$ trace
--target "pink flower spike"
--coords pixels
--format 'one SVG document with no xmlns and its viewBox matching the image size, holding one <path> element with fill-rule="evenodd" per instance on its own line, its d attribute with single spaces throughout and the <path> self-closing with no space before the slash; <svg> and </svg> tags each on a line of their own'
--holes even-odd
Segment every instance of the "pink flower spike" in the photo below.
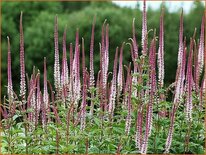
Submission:
<svg viewBox="0 0 206 155">
<path fill-rule="evenodd" d="M 123 52 L 124 44 L 126 43 L 123 42 L 121 47 L 120 50 L 119 65 L 118 73 L 117 80 L 117 84 L 118 90 L 119 94 L 118 92 L 119 95 L 122 90 L 123 86 Z"/>
<path fill-rule="evenodd" d="M 37 74 L 36 78 L 37 80 L 37 89 L 36 104 L 36 110 L 35 108 L 36 115 L 35 113 L 36 117 L 34 118 L 36 118 L 35 122 L 37 126 L 39 114 L 40 112 L 42 102 L 41 104 L 41 98 L 40 93 L 41 95 L 40 86 L 40 74 Z"/>
<path fill-rule="evenodd" d="M 69 95 L 70 101 L 73 101 L 73 97 L 74 93 L 73 88 L 74 84 L 73 79 L 73 72 L 74 74 L 73 67 L 73 50 L 72 43 L 70 43 L 70 71 L 69 86 Z"/>
<path fill-rule="evenodd" d="M 180 65 L 182 61 L 183 51 L 184 50 L 183 47 L 183 8 L 181 14 L 180 18 L 180 22 L 179 37 L 179 43 L 178 58 L 178 67 Z"/>
<path fill-rule="evenodd" d="M 136 33 L 135 30 L 135 18 L 133 18 L 132 32 L 133 34 L 133 43 L 132 41 L 133 45 L 134 53 L 134 58 L 137 59 L 138 57 L 138 47 L 135 34 Z"/>
<path fill-rule="evenodd" d="M 44 86 L 43 97 L 43 101 L 46 109 L 50 108 L 49 107 L 49 101 L 48 103 L 49 98 L 48 94 L 47 81 L 47 74 L 46 61 L 46 57 L 44 57 Z"/>
<path fill-rule="evenodd" d="M 9 101 L 10 102 L 12 102 L 14 97 L 13 92 L 12 76 L 11 67 L 11 56 L 10 45 L 10 41 L 8 36 L 7 35 L 8 43 L 8 51 L 7 66 L 7 70 L 8 84 L 7 90 Z"/>
<path fill-rule="evenodd" d="M 127 74 L 127 90 L 128 94 L 127 98 L 128 102 L 126 106 L 127 106 L 127 110 L 128 112 L 125 122 L 125 134 L 128 135 L 129 135 L 130 130 L 131 126 L 131 107 L 132 109 L 131 105 L 131 101 L 132 89 L 132 83 L 131 68 L 131 63 L 130 63 Z"/>
<path fill-rule="evenodd" d="M 55 88 L 57 92 L 57 96 L 61 95 L 60 94 L 61 81 L 60 80 L 60 71 L 59 56 L 59 52 L 58 37 L 58 22 L 57 15 L 55 16 L 55 20 L 54 35 L 54 39 L 55 51 L 55 55 L 54 70 L 54 82 Z"/>
<path fill-rule="evenodd" d="M 178 67 L 176 75 L 175 90 L 174 101 L 170 118 L 171 119 L 170 124 L 169 130 L 165 146 L 165 152 L 163 153 L 169 153 L 169 152 L 172 142 L 173 135 L 174 129 L 175 116 L 176 110 L 178 106 L 178 104 L 181 100 L 183 95 L 184 88 L 185 72 L 186 56 L 186 50 L 187 52 L 186 46 L 186 42 L 185 40 L 183 49 L 184 49 L 182 54 L 183 56 L 181 60 L 181 62 L 179 66 Z"/>
<path fill-rule="evenodd" d="M 192 68 L 193 52 L 193 39 L 191 39 L 190 42 L 190 50 L 187 66 L 187 70 L 186 85 L 186 93 L 187 91 L 186 96 L 186 119 L 187 121 L 191 121 L 192 119 L 192 106 L 193 108 L 192 101 L 192 78 L 193 80 L 192 73 Z"/>
<path fill-rule="evenodd" d="M 196 79 L 197 77 L 196 82 L 200 83 L 199 82 L 199 80 L 203 70 L 204 62 L 204 36 L 205 24 L 204 26 L 205 22 L 205 15 L 203 15 L 202 20 L 201 27 L 201 31 L 199 44 L 198 55 L 197 66 L 197 70 Z"/>
<path fill-rule="evenodd" d="M 85 129 L 86 121 L 86 101 L 87 89 L 86 91 L 87 87 L 87 83 L 86 85 L 87 80 L 86 75 L 85 58 L 84 42 L 84 41 L 83 37 L 82 40 L 82 63 L 83 79 L 83 84 L 82 99 L 81 109 L 80 114 L 81 112 L 80 116 L 81 114 L 81 120 L 80 125 L 81 123 L 80 127 L 82 131 L 83 130 Z"/>
<path fill-rule="evenodd" d="M 117 90 L 116 86 L 117 84 L 117 80 L 116 76 L 117 72 L 117 66 L 118 52 L 118 48 L 117 46 L 116 50 L 114 62 L 113 71 L 113 76 L 111 84 L 111 89 L 109 101 L 109 109 L 108 111 L 112 116 L 115 108 L 116 93 L 117 91 L 115 90 Z"/>
<path fill-rule="evenodd" d="M 74 98 L 75 102 L 75 105 L 77 105 L 77 103 L 80 98 L 81 94 L 80 95 L 81 91 L 80 76 L 80 71 L 79 60 L 80 62 L 79 50 L 80 46 L 79 48 L 79 31 L 77 28 L 76 35 L 75 51 L 73 63 L 72 67 L 73 65 L 73 71 L 74 83 L 73 88 L 75 88 L 74 90 L 74 94 L 75 100 Z"/>
<path fill-rule="evenodd" d="M 62 66 L 62 70 L 61 81 L 62 87 L 69 84 L 67 83 L 69 82 L 68 79 L 68 67 L 67 60 L 66 45 L 66 26 L 64 31 L 63 38 L 63 51 Z"/>
<path fill-rule="evenodd" d="M 150 98 L 149 99 L 149 103 L 147 105 L 146 122 L 145 133 L 144 140 L 142 144 L 140 152 L 143 154 L 145 154 L 147 153 L 148 143 L 149 136 L 151 135 L 152 124 L 153 120 L 152 116 L 153 112 L 153 105 L 155 101 L 156 85 L 156 70 L 155 72 L 156 65 L 155 67 L 156 61 L 156 39 L 154 34 L 154 37 L 152 41 L 150 46 L 149 59 L 150 68 L 149 77 L 150 88 L 149 93 Z"/>
<path fill-rule="evenodd" d="M 94 66 L 93 61 L 94 61 L 93 58 L 94 42 L 94 34 L 95 28 L 96 16 L 94 16 L 92 27 L 91 41 L 90 44 L 90 77 L 89 86 L 92 87 L 95 85 L 94 72 L 94 67 L 93 64 Z"/>
<path fill-rule="evenodd" d="M 20 19 L 20 96 L 22 97 L 22 101 L 26 100 L 25 99 L 26 92 L 26 88 L 25 73 L 25 69 L 24 54 L 24 42 L 23 29 L 22 20 L 23 12 L 21 12 Z"/>
<path fill-rule="evenodd" d="M 164 11 L 162 8 L 162 11 L 160 19 L 160 25 L 159 38 L 159 42 L 158 57 L 158 80 L 160 88 L 162 88 L 164 84 Z"/>
<path fill-rule="evenodd" d="M 143 3 L 143 9 L 142 24 L 142 54 L 145 55 L 147 54 L 147 20 L 146 5 L 146 0 L 144 0 Z"/>
</svg>

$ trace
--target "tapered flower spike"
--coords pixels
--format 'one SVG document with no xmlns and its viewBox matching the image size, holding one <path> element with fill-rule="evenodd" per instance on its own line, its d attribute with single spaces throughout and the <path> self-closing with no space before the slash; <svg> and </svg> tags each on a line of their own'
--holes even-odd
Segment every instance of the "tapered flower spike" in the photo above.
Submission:
<svg viewBox="0 0 206 155">
<path fill-rule="evenodd" d="M 22 101 L 25 101 L 26 89 L 25 73 L 25 69 L 24 54 L 24 42 L 23 29 L 22 20 L 23 12 L 21 12 L 20 19 L 20 95 L 22 99 Z"/>
<path fill-rule="evenodd" d="M 146 5 L 146 0 L 144 0 L 143 3 L 143 9 L 142 24 L 142 54 L 145 55 L 147 54 L 147 36 L 146 38 L 147 34 L 147 20 Z"/>
<path fill-rule="evenodd" d="M 204 38 L 205 22 L 205 17 L 203 14 L 201 26 L 201 31 L 199 45 L 198 53 L 197 66 L 196 78 L 198 79 L 195 81 L 199 83 L 199 80 L 203 70 L 204 62 Z"/>
<path fill-rule="evenodd" d="M 130 62 L 127 74 L 127 86 L 128 94 L 127 98 L 128 102 L 126 106 L 127 106 L 127 110 L 128 112 L 125 122 L 125 134 L 128 135 L 129 135 L 130 130 L 131 126 L 131 107 L 132 109 L 131 105 L 131 101 L 132 87 L 132 83 L 131 68 L 131 64 Z"/>
<path fill-rule="evenodd" d="M 116 77 L 117 71 L 117 66 L 118 52 L 118 48 L 117 46 L 116 50 L 114 62 L 113 71 L 113 76 L 111 84 L 111 89 L 109 101 L 109 108 L 108 110 L 111 115 L 113 115 L 113 113 L 115 108 L 115 104 L 117 89 L 116 87 L 117 83 L 117 75 Z"/>
<path fill-rule="evenodd" d="M 74 85 L 73 82 L 73 77 L 74 73 L 73 68 L 73 50 L 72 43 L 70 43 L 70 76 L 69 81 L 70 79 L 69 84 L 69 94 L 70 102 L 73 102 L 73 98 L 74 94 L 73 85 Z"/>
<path fill-rule="evenodd" d="M 106 32 L 105 45 L 105 51 L 106 65 L 106 72 L 108 72 L 109 64 L 109 24 L 107 24 L 106 27 Z"/>
<path fill-rule="evenodd" d="M 134 56 L 136 60 L 138 57 L 138 47 L 135 34 L 136 33 L 135 30 L 135 18 L 133 18 L 132 32 L 133 36 L 133 40 L 132 44 L 133 42 Z"/>
<path fill-rule="evenodd" d="M 90 82 L 89 86 L 92 87 L 95 85 L 94 72 L 94 67 L 93 60 L 94 62 L 93 57 L 94 43 L 94 34 L 95 28 L 96 16 L 94 16 L 92 27 L 91 41 L 90 44 L 90 79 L 89 84 Z"/>
<path fill-rule="evenodd" d="M 155 33 L 157 32 L 154 32 L 154 37 L 152 41 L 150 46 L 149 59 L 150 68 L 149 79 L 150 87 L 149 96 L 150 96 L 148 105 L 147 106 L 146 123 L 145 135 L 144 138 L 140 152 L 143 154 L 146 154 L 147 152 L 148 144 L 148 140 L 151 133 L 153 117 L 152 119 L 153 107 L 153 105 L 155 101 L 156 83 L 156 74 L 155 70 L 156 66 L 155 67 L 156 61 L 156 42 Z"/>
<path fill-rule="evenodd" d="M 183 9 L 182 9 L 180 18 L 180 22 L 179 35 L 179 43 L 178 58 L 178 66 L 181 64 L 183 55 L 183 49 L 184 51 L 183 46 Z"/>
<path fill-rule="evenodd" d="M 118 73 L 117 80 L 118 94 L 120 94 L 122 90 L 123 86 L 123 52 L 124 44 L 126 43 L 123 42 L 121 47 L 120 50 L 119 65 Z"/>
<path fill-rule="evenodd" d="M 47 79 L 47 72 L 46 61 L 46 57 L 44 57 L 44 86 L 43 97 L 43 101 L 46 109 L 50 108 L 49 107 L 49 98 L 48 94 Z"/>
<path fill-rule="evenodd" d="M 61 80 L 62 87 L 68 85 L 69 80 L 68 79 L 68 68 L 67 59 L 66 44 L 66 31 L 67 27 L 66 26 L 64 31 L 63 38 L 63 51 L 62 66 L 62 71 L 61 78 L 62 82 Z"/>
<path fill-rule="evenodd" d="M 175 114 L 178 107 L 179 102 L 182 100 L 183 92 L 184 88 L 185 72 L 186 56 L 186 51 L 187 51 L 186 47 L 186 43 L 184 43 L 183 52 L 182 62 L 179 64 L 182 64 L 178 66 L 178 70 L 176 74 L 175 91 L 174 101 L 171 113 L 170 120 L 170 125 L 168 134 L 165 146 L 165 152 L 163 153 L 169 153 L 170 148 L 172 143 L 173 134 L 174 130 Z"/>
<path fill-rule="evenodd" d="M 8 84 L 7 91 L 10 104 L 11 103 L 12 103 L 14 98 L 13 91 L 12 77 L 11 66 L 11 57 L 10 42 L 9 38 L 7 35 L 8 43 L 8 53 L 7 64 L 8 62 L 7 67 Z"/>
<path fill-rule="evenodd" d="M 87 92 L 86 94 L 87 90 L 86 91 L 87 87 L 86 81 L 87 83 L 86 73 L 85 58 L 84 42 L 84 40 L 82 37 L 82 63 L 83 79 L 83 86 L 82 97 L 81 112 L 80 110 L 81 114 L 81 119 L 80 126 L 81 130 L 84 130 L 85 129 L 86 121 L 86 98 L 87 96 L 86 97 Z"/>
<path fill-rule="evenodd" d="M 75 50 L 74 58 L 73 63 L 73 73 L 74 83 L 73 87 L 74 89 L 75 105 L 77 105 L 77 103 L 80 98 L 81 94 L 80 95 L 81 91 L 80 76 L 80 71 L 79 60 L 80 62 L 79 50 L 80 46 L 79 48 L 79 31 L 77 28 L 76 35 Z"/>
<path fill-rule="evenodd" d="M 61 81 L 62 93 L 62 97 L 64 104 L 66 101 L 66 100 L 68 93 L 67 93 L 69 86 L 69 82 L 68 67 L 67 60 L 66 45 L 66 28 L 67 28 L 66 26 L 64 31 L 63 38 L 63 51 L 62 66 Z"/>
<path fill-rule="evenodd" d="M 55 16 L 55 20 L 54 35 L 54 40 L 55 50 L 55 54 L 54 69 L 54 82 L 55 88 L 57 92 L 57 96 L 61 95 L 60 94 L 61 81 L 60 80 L 60 69 L 59 56 L 59 52 L 58 37 L 58 22 L 57 15 Z"/>
<path fill-rule="evenodd" d="M 193 58 L 192 60 L 193 54 L 193 40 L 191 39 L 190 47 L 190 51 L 187 65 L 187 70 L 186 85 L 186 110 L 185 109 L 186 115 L 186 119 L 187 121 L 191 121 L 192 119 L 192 106 L 193 108 L 192 101 L 192 62 Z"/>
<path fill-rule="evenodd" d="M 159 68 L 158 73 L 158 80 L 160 88 L 162 88 L 164 84 L 164 9 L 162 9 L 162 11 L 160 19 L 160 23 L 159 38 L 159 42 L 158 57 L 158 70 Z"/>
<path fill-rule="evenodd" d="M 41 104 L 41 98 L 40 93 L 41 95 L 40 86 L 40 74 L 37 74 L 37 91 L 36 102 L 36 106 L 35 113 L 36 111 L 35 117 L 36 115 L 35 120 L 36 126 L 38 124 L 38 120 L 41 107 L 42 102 Z"/>
<path fill-rule="evenodd" d="M 94 16 L 92 27 L 92 31 L 90 45 L 90 70 L 89 83 L 89 87 L 91 88 L 95 86 L 94 70 L 94 61 L 93 63 L 94 59 L 93 61 L 94 57 L 93 59 L 94 55 L 93 57 L 94 43 L 94 34 L 95 28 L 96 16 Z M 91 100 L 90 112 L 91 116 L 92 114 L 93 116 L 94 104 L 93 100 Z M 94 97 L 94 93 L 91 93 L 91 98 L 93 99 Z"/>
<path fill-rule="evenodd" d="M 102 40 L 100 48 L 101 49 L 100 52 L 101 61 L 100 62 L 101 74 L 101 78 L 100 82 L 102 86 L 101 89 L 101 108 L 103 108 L 103 110 L 106 110 L 107 100 L 106 102 L 107 92 L 107 74 L 108 70 L 109 56 L 108 50 L 109 48 L 109 27 L 107 23 L 106 30 L 106 35 L 105 32 L 105 26 L 106 20 L 105 20 L 102 27 Z"/>
</svg>

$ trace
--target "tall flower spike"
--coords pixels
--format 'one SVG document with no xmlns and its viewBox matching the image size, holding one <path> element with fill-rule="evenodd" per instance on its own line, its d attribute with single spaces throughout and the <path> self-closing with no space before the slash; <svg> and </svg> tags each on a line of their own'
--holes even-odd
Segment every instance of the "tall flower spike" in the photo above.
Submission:
<svg viewBox="0 0 206 155">
<path fill-rule="evenodd" d="M 199 82 L 199 79 L 202 73 L 204 64 L 204 34 L 205 24 L 204 26 L 205 22 L 205 17 L 203 14 L 201 26 L 201 31 L 199 45 L 198 54 L 197 67 L 197 71 L 196 78 L 197 78 L 196 82 Z"/>
<path fill-rule="evenodd" d="M 78 100 L 79 100 L 81 93 L 80 95 L 81 91 L 80 76 L 80 75 L 79 56 L 80 58 L 79 53 L 79 31 L 77 28 L 76 36 L 75 47 L 75 51 L 73 63 L 73 69 L 74 83 L 73 88 L 75 88 L 74 91 L 75 103 L 76 105 Z"/>
<path fill-rule="evenodd" d="M 147 20 L 146 5 L 146 0 L 144 0 L 143 5 L 143 14 L 142 18 L 143 16 L 142 21 L 142 54 L 145 55 L 147 54 Z"/>
<path fill-rule="evenodd" d="M 26 92 L 26 88 L 25 73 L 25 69 L 24 54 L 24 42 L 23 29 L 22 20 L 23 12 L 21 12 L 20 19 L 20 97 L 21 95 L 23 102 L 25 99 Z"/>
<path fill-rule="evenodd" d="M 94 34 L 95 28 L 96 16 L 94 16 L 92 27 L 91 41 L 90 44 L 90 79 L 89 84 L 90 82 L 89 86 L 92 87 L 95 85 L 94 73 L 93 58 L 94 43 Z"/>
<path fill-rule="evenodd" d="M 86 121 L 86 95 L 87 89 L 86 91 L 87 86 L 86 82 L 87 82 L 86 74 L 85 59 L 84 43 L 84 39 L 82 37 L 82 63 L 83 79 L 83 86 L 82 97 L 81 112 L 80 110 L 81 114 L 81 130 L 84 130 L 85 129 Z"/>
<path fill-rule="evenodd" d="M 107 24 L 106 27 L 106 33 L 105 37 L 106 35 L 105 42 L 105 52 L 106 66 L 106 73 L 108 70 L 109 65 L 108 67 L 109 63 L 109 24 Z"/>
<path fill-rule="evenodd" d="M 57 92 L 57 96 L 61 94 L 59 94 L 61 84 L 60 77 L 60 71 L 59 56 L 59 52 L 58 37 L 58 22 L 57 15 L 55 16 L 55 20 L 54 35 L 54 39 L 55 51 L 55 55 L 54 70 L 54 82 L 55 88 Z"/>
<path fill-rule="evenodd" d="M 186 97 L 186 119 L 187 121 L 191 121 L 192 119 L 192 62 L 193 58 L 192 60 L 193 54 L 193 39 L 191 39 L 190 47 L 190 51 L 188 60 L 187 69 L 186 88 L 187 86 L 186 90 L 187 92 Z"/>
<path fill-rule="evenodd" d="M 74 95 L 73 88 L 74 83 L 73 80 L 73 50 L 72 43 L 70 43 L 70 74 L 69 89 L 69 93 L 70 101 L 73 101 L 73 93 Z"/>
<path fill-rule="evenodd" d="M 8 43 L 8 56 L 7 61 L 8 65 L 7 63 L 7 69 L 8 83 L 7 93 L 8 93 L 9 102 L 12 103 L 14 97 L 13 92 L 12 76 L 11 69 L 11 57 L 10 42 L 9 38 L 7 35 Z"/>
<path fill-rule="evenodd" d="M 183 46 L 183 8 L 181 12 L 180 22 L 179 37 L 179 43 L 178 58 L 178 66 L 181 64 L 183 55 L 183 49 L 184 51 Z"/>
<path fill-rule="evenodd" d="M 162 8 L 162 11 L 160 19 L 160 23 L 159 38 L 159 42 L 158 57 L 158 80 L 160 88 L 162 88 L 164 84 L 164 11 Z"/>
<path fill-rule="evenodd" d="M 102 27 L 102 39 L 100 49 L 101 47 L 100 55 L 101 59 L 100 63 L 101 69 L 101 78 L 100 83 L 102 87 L 100 87 L 101 97 L 101 105 L 100 107 L 105 110 L 106 110 L 106 105 L 107 103 L 106 104 L 107 88 L 107 77 L 108 65 L 107 61 L 108 59 L 107 55 L 108 57 L 108 50 L 107 52 L 108 48 L 108 42 L 109 44 L 108 35 L 108 27 L 107 25 L 106 32 L 106 36 L 105 33 L 105 26 L 106 20 L 105 20 Z"/>
<path fill-rule="evenodd" d="M 117 80 L 118 91 L 119 93 L 117 94 L 120 94 L 122 90 L 123 86 L 123 52 L 124 44 L 126 43 L 123 42 L 121 47 L 120 50 L 119 65 L 118 75 Z"/>
<path fill-rule="evenodd" d="M 48 103 L 49 105 L 48 101 L 49 99 L 48 95 L 47 80 L 47 74 L 46 61 L 46 57 L 44 57 L 44 85 L 43 100 L 43 101 L 46 109 L 50 108 L 49 107 Z"/>
<path fill-rule="evenodd" d="M 131 68 L 131 62 L 128 69 L 127 78 L 127 85 L 128 89 L 127 87 L 128 92 L 128 96 L 127 101 L 128 99 L 127 108 L 128 112 L 125 122 L 125 134 L 128 135 L 129 135 L 131 124 L 131 101 L 132 87 L 132 83 Z"/>
<path fill-rule="evenodd" d="M 149 79 L 150 87 L 149 96 L 150 96 L 148 105 L 147 106 L 146 122 L 146 126 L 144 140 L 140 151 L 142 154 L 146 154 L 147 152 L 148 144 L 148 140 L 151 133 L 152 123 L 152 121 L 153 105 L 155 101 L 154 99 L 155 99 L 156 85 L 156 75 L 155 70 L 156 58 L 155 51 L 156 53 L 156 48 L 155 35 L 152 41 L 150 46 L 149 59 L 150 68 Z"/>
<path fill-rule="evenodd" d="M 40 87 L 40 74 L 37 74 L 37 90 L 36 103 L 35 116 L 36 114 L 35 120 L 36 126 L 38 124 L 38 120 L 41 107 L 41 99 L 40 92 L 41 94 Z"/>
<path fill-rule="evenodd" d="M 133 36 L 133 42 L 134 56 L 136 60 L 138 56 L 138 47 L 135 34 L 136 33 L 135 30 L 135 17 L 133 20 L 132 30 Z"/>
<path fill-rule="evenodd" d="M 178 107 L 178 105 L 182 98 L 184 85 L 185 76 L 185 72 L 186 56 L 186 44 L 185 42 L 183 49 L 184 47 L 182 61 L 180 64 L 182 64 L 178 66 L 178 70 L 176 74 L 177 74 L 176 77 L 175 92 L 174 101 L 173 105 L 170 120 L 171 118 L 169 130 L 165 146 L 165 153 L 169 153 L 170 148 L 172 143 L 172 139 L 174 130 L 175 114 Z"/>
<path fill-rule="evenodd" d="M 63 51 L 62 66 L 61 80 L 62 94 L 62 98 L 64 102 L 65 103 L 67 96 L 68 85 L 69 81 L 68 72 L 67 55 L 66 50 L 66 26 L 64 31 L 63 38 Z"/>
<path fill-rule="evenodd" d="M 68 68 L 67 59 L 66 44 L 66 28 L 67 28 L 66 26 L 64 31 L 63 38 L 63 51 L 62 66 L 62 73 L 61 78 L 62 82 L 61 80 L 62 86 L 68 85 L 68 81 L 69 83 L 68 78 Z"/>
<path fill-rule="evenodd" d="M 90 88 L 94 87 L 95 83 L 94 72 L 93 52 L 94 48 L 94 34 L 95 28 L 96 16 L 94 16 L 92 27 L 91 41 L 90 44 L 90 71 L 89 82 L 89 86 Z M 93 100 L 91 100 L 90 113 L 92 115 L 93 115 L 94 105 L 94 104 Z M 94 94 L 92 91 L 91 95 L 91 99 L 93 99 L 94 98 Z"/>
<path fill-rule="evenodd" d="M 113 71 L 113 76 L 111 85 L 111 89 L 109 101 L 109 112 L 112 116 L 114 111 L 115 107 L 116 93 L 117 87 L 116 89 L 117 81 L 116 77 L 117 71 L 117 66 L 118 52 L 118 48 L 117 46 L 116 50 L 114 62 Z"/>
</svg>

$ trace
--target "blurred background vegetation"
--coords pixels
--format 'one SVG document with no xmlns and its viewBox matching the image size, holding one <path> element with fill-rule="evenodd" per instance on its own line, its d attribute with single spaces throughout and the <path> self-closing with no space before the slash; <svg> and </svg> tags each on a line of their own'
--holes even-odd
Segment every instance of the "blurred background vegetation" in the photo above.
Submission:
<svg viewBox="0 0 206 155">
<path fill-rule="evenodd" d="M 87 67 L 89 67 L 89 49 L 92 21 L 96 14 L 95 40 L 94 61 L 95 73 L 97 74 L 99 67 L 99 43 L 101 40 L 101 26 L 106 18 L 110 28 L 109 32 L 110 42 L 109 48 L 110 56 L 110 71 L 112 71 L 113 61 L 116 46 L 121 46 L 122 42 L 128 42 L 128 38 L 132 36 L 132 19 L 135 18 L 135 22 L 137 35 L 137 39 L 139 46 L 139 53 L 141 50 L 141 27 L 142 13 L 139 7 L 138 2 L 135 8 L 120 7 L 111 2 L 2 2 L 2 32 L 1 36 L 2 40 L 1 46 L 2 54 L 2 94 L 6 95 L 7 75 L 7 40 L 6 36 L 10 36 L 12 57 L 12 72 L 14 87 L 14 91 L 19 95 L 19 74 L 19 22 L 20 12 L 23 11 L 23 21 L 25 45 L 25 55 L 26 71 L 30 76 L 34 64 L 40 71 L 42 74 L 43 68 L 43 58 L 47 56 L 48 72 L 48 79 L 53 82 L 54 42 L 53 43 L 54 22 L 54 18 L 56 14 L 58 15 L 60 55 L 62 55 L 62 39 L 64 28 L 67 24 L 67 47 L 69 47 L 69 42 L 74 44 L 75 38 L 74 38 L 76 29 L 79 28 L 80 34 L 80 38 L 84 37 L 85 41 L 86 59 Z M 165 28 L 165 70 L 166 68 L 165 80 L 166 86 L 174 81 L 176 70 L 178 46 L 179 20 L 181 8 L 175 12 L 169 12 L 167 7 L 165 6 L 164 24 Z M 203 4 L 199 2 L 194 2 L 193 6 L 188 14 L 184 14 L 184 34 L 187 38 L 187 43 L 193 34 L 195 27 L 197 28 L 197 40 L 199 37 L 201 20 L 204 10 Z M 159 34 L 159 19 L 161 10 L 161 6 L 157 11 L 149 7 L 147 11 L 148 23 L 148 30 L 156 28 L 157 30 L 157 34 Z M 124 49 L 124 64 L 128 65 L 131 60 L 131 58 L 128 45 Z M 150 33 L 151 37 L 154 34 Z"/>
</svg>

